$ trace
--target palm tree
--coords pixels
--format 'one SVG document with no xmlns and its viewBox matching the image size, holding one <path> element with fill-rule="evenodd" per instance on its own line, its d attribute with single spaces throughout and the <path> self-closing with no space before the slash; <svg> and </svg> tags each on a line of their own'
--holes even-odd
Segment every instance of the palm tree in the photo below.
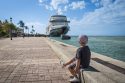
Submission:
<svg viewBox="0 0 125 83">
<path fill-rule="evenodd" d="M 0 24 L 1 26 L 2 22 L 0 19 Z"/>
<path fill-rule="evenodd" d="M 32 27 L 32 35 L 33 33 L 35 37 L 35 32 L 33 24 Z"/>
<path fill-rule="evenodd" d="M 19 26 L 23 28 L 23 39 L 24 37 L 24 30 L 25 24 L 21 19 L 18 24 L 21 25 Z"/>
<path fill-rule="evenodd" d="M 21 26 L 19 27 L 24 27 L 25 24 L 24 23 L 21 19 L 18 24 Z"/>
<path fill-rule="evenodd" d="M 27 32 L 27 36 L 29 36 L 29 29 L 28 26 L 25 26 L 25 29 L 28 30 Z"/>
<path fill-rule="evenodd" d="M 29 36 L 29 27 L 27 27 L 28 29 L 28 38 Z"/>
<path fill-rule="evenodd" d="M 32 26 L 32 30 L 34 28 L 33 24 Z"/>
<path fill-rule="evenodd" d="M 0 21 L 0 37 L 4 36 L 3 35 L 3 29 L 2 24 L 3 26 L 1 19 Z"/>
<path fill-rule="evenodd" d="M 7 19 L 6 18 L 4 23 L 9 23 Z"/>
</svg>

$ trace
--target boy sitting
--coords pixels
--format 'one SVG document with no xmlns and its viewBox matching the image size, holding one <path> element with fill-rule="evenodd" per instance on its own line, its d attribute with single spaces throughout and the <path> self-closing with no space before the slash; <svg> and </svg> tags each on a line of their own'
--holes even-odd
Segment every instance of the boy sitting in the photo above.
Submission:
<svg viewBox="0 0 125 83">
<path fill-rule="evenodd" d="M 79 42 L 80 46 L 77 50 L 76 52 L 76 56 L 68 62 L 64 64 L 63 63 L 63 67 L 67 67 L 65 66 L 69 65 L 68 68 L 70 72 L 73 76 L 74 77 L 69 80 L 71 82 L 77 82 L 81 81 L 79 80 L 77 75 L 78 75 L 80 71 L 78 71 L 82 68 L 85 69 L 83 68 L 88 68 L 89 67 L 91 54 L 89 47 L 86 45 L 88 42 L 88 37 L 86 35 L 82 35 L 80 36 L 79 37 Z"/>
</svg>

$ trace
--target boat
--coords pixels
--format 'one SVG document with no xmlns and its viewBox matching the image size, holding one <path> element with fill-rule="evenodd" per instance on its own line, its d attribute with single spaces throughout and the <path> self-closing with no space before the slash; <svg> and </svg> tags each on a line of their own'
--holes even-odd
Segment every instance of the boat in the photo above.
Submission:
<svg viewBox="0 0 125 83">
<path fill-rule="evenodd" d="M 50 17 L 49 23 L 46 29 L 46 34 L 51 37 L 61 37 L 59 36 L 67 34 L 67 32 L 68 32 L 70 28 L 68 24 L 69 23 L 71 22 L 69 21 L 67 21 L 67 17 L 63 15 L 54 15 Z"/>
<path fill-rule="evenodd" d="M 71 36 L 67 35 L 62 35 L 61 38 L 63 40 L 67 40 L 71 39 Z"/>
</svg>

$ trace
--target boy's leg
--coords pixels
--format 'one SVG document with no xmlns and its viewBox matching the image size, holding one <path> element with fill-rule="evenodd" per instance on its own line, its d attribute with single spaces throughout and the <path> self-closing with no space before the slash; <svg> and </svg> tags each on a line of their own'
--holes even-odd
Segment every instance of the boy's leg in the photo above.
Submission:
<svg viewBox="0 0 125 83">
<path fill-rule="evenodd" d="M 68 69 L 73 76 L 77 77 L 77 76 L 74 69 L 75 69 L 76 64 L 71 64 L 68 68 Z"/>
<path fill-rule="evenodd" d="M 74 69 L 68 68 L 70 72 L 73 76 L 75 76 L 75 72 Z"/>
<path fill-rule="evenodd" d="M 78 71 L 77 74 L 75 70 L 74 70 L 76 66 L 76 64 L 74 65 L 70 65 L 68 68 L 70 72 L 73 76 L 72 78 L 71 76 L 69 81 L 72 83 L 73 82 L 78 82 L 79 83 L 80 82 L 79 77 L 80 76 L 77 76 Z"/>
</svg>

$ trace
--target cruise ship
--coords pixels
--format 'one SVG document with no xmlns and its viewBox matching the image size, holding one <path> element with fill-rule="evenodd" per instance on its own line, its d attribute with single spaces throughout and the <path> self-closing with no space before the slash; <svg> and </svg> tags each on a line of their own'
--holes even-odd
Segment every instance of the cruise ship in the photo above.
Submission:
<svg viewBox="0 0 125 83">
<path fill-rule="evenodd" d="M 48 27 L 46 29 L 46 33 L 48 36 L 55 37 L 60 37 L 61 35 L 65 35 L 69 30 L 70 27 L 69 27 L 68 23 L 70 23 L 70 21 L 67 21 L 67 17 L 63 15 L 52 15 L 54 16 L 50 16 L 52 17 L 50 18 Z"/>
</svg>

